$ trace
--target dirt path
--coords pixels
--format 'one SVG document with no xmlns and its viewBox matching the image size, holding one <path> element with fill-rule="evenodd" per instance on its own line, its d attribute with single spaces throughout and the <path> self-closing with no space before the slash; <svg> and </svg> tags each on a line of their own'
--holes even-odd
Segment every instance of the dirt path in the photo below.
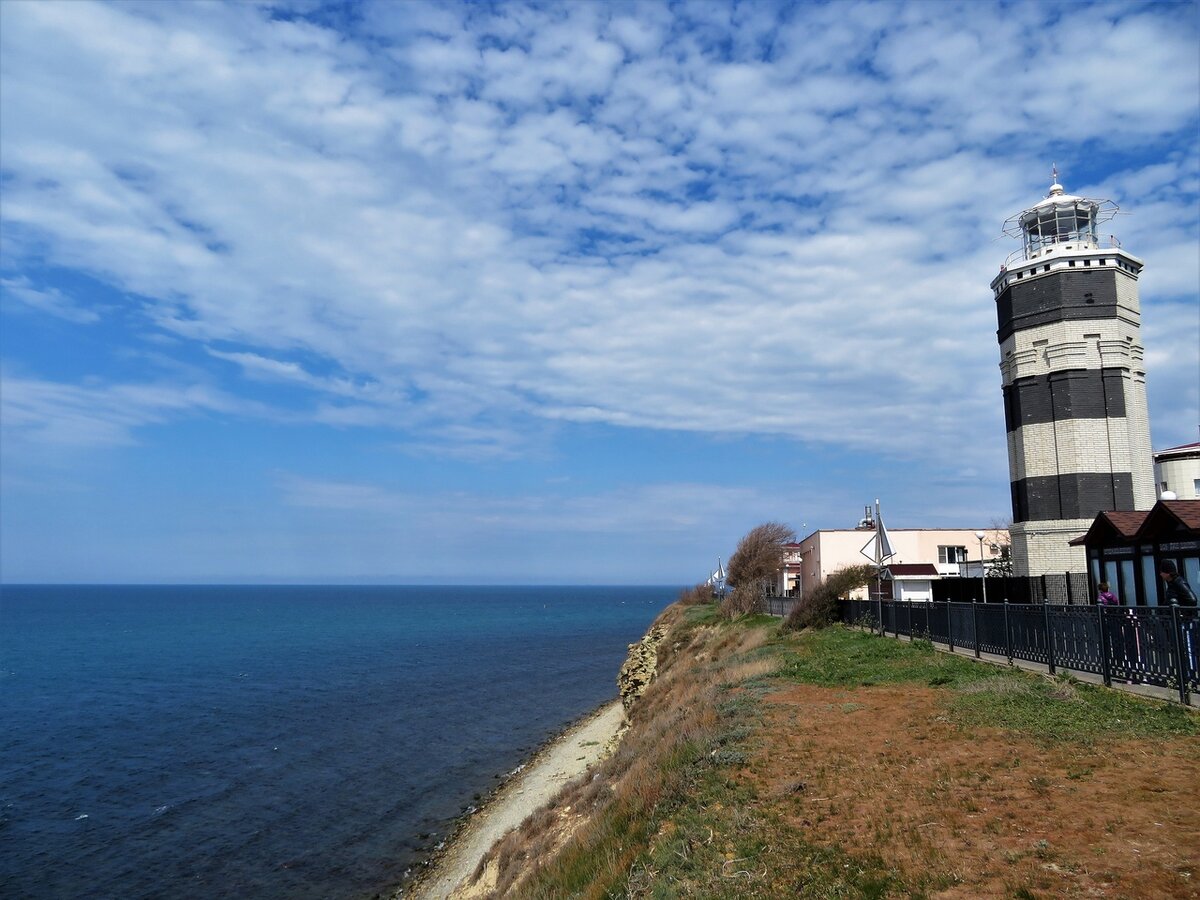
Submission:
<svg viewBox="0 0 1200 900">
<path fill-rule="evenodd" d="M 503 836 L 553 797 L 565 784 L 583 773 L 606 755 L 624 719 L 621 701 L 614 701 L 572 729 L 546 748 L 517 776 L 511 780 L 485 808 L 472 817 L 428 875 L 402 895 L 417 900 L 465 899 L 485 895 L 489 879 L 486 872 L 479 884 L 465 885 L 486 852 Z"/>
</svg>

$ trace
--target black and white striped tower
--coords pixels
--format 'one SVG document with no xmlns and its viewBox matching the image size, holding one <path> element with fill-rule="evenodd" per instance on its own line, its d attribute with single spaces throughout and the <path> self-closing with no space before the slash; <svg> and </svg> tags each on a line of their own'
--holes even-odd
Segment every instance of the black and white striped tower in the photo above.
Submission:
<svg viewBox="0 0 1200 900">
<path fill-rule="evenodd" d="M 1100 241 L 1096 226 L 1113 218 L 1116 204 L 1066 194 L 1055 173 L 1048 197 L 1006 221 L 1005 234 L 1022 238 L 1023 246 L 1010 257 L 991 284 L 996 300 L 1013 512 L 1012 545 L 1015 574 L 1024 575 L 1087 571 L 1083 548 L 1068 547 L 1069 540 L 1085 532 L 1099 511 L 1149 509 L 1155 498 L 1137 282 L 1143 261 L 1122 250 L 1114 237 Z"/>
</svg>

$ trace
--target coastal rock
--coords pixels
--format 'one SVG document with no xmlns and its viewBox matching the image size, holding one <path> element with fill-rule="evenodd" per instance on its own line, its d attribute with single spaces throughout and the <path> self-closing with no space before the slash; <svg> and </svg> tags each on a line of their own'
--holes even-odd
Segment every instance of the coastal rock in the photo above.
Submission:
<svg viewBox="0 0 1200 900">
<path fill-rule="evenodd" d="M 619 672 L 618 679 L 619 692 L 626 715 L 644 692 L 656 673 L 657 667 L 658 646 L 667 633 L 667 625 L 660 624 L 655 626 L 637 643 L 629 645 L 629 653 Z"/>
</svg>

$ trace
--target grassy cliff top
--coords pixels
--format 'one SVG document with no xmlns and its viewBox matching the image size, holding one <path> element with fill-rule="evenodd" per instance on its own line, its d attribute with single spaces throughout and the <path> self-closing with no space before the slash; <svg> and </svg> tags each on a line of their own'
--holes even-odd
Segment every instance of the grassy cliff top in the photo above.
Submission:
<svg viewBox="0 0 1200 900">
<path fill-rule="evenodd" d="M 500 874 L 495 894 L 522 898 L 973 897 L 1193 896 L 1200 883 L 1200 718 L 1178 706 L 1146 701 L 1107 689 L 987 665 L 938 652 L 926 642 L 905 643 L 839 627 L 782 634 L 777 620 L 759 616 L 723 622 L 712 606 L 674 606 L 662 614 L 656 677 L 630 711 L 630 727 L 617 753 L 492 850 Z"/>
</svg>

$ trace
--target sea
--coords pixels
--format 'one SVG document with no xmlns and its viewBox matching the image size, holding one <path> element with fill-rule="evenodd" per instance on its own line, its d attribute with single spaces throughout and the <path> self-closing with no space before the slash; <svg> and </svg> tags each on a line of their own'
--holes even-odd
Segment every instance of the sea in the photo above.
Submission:
<svg viewBox="0 0 1200 900">
<path fill-rule="evenodd" d="M 679 591 L 669 587 L 162 586 L 6 586 L 0 587 L 0 896 L 7 898 L 364 898 L 388 894 L 444 840 L 456 819 L 480 802 L 546 740 L 617 694 L 616 677 L 629 647 Z"/>
</svg>

